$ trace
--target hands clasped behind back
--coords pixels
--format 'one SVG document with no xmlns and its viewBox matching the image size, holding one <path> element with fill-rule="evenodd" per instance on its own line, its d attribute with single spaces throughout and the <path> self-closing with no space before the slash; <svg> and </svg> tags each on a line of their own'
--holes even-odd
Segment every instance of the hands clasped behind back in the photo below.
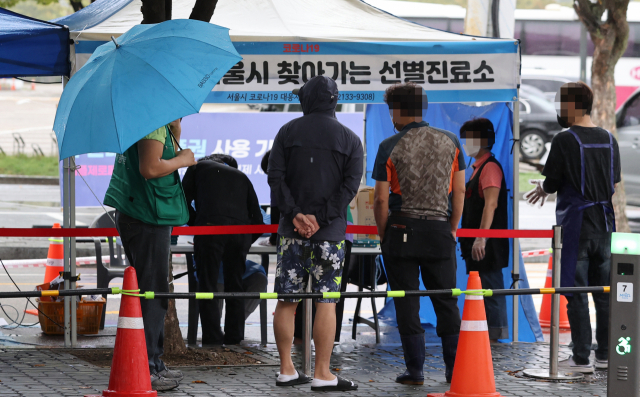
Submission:
<svg viewBox="0 0 640 397">
<path fill-rule="evenodd" d="M 305 215 L 300 213 L 293 219 L 293 223 L 295 228 L 294 231 L 301 235 L 303 237 L 308 239 L 316 233 L 320 228 L 314 215 Z"/>
</svg>

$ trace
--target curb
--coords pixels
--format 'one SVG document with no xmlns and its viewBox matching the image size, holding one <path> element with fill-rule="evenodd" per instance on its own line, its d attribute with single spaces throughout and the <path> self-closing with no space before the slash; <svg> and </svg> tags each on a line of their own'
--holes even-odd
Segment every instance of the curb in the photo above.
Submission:
<svg viewBox="0 0 640 397">
<path fill-rule="evenodd" d="M 33 176 L 11 175 L 4 175 L 0 174 L 0 184 L 12 184 L 35 185 L 59 185 L 59 177 L 39 176 Z"/>
</svg>

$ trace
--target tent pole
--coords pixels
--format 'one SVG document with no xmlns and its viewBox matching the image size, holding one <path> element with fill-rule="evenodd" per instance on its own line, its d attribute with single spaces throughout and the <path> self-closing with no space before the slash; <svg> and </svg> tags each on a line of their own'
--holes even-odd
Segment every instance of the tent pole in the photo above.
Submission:
<svg viewBox="0 0 640 397">
<path fill-rule="evenodd" d="M 514 108 L 513 115 L 514 119 L 513 130 L 513 137 L 514 141 L 513 146 L 513 229 L 519 229 L 519 170 L 520 140 L 519 91 L 519 86 L 517 92 L 517 97 L 513 99 Z M 519 277 L 520 253 L 519 248 L 519 239 L 515 238 L 512 241 L 513 264 L 512 277 L 514 281 L 514 287 L 516 290 L 519 286 L 518 281 Z M 518 341 L 518 325 L 519 303 L 519 296 L 513 295 L 513 338 L 514 343 Z"/>
<path fill-rule="evenodd" d="M 69 167 L 68 171 L 69 179 L 69 223 L 71 228 L 76 228 L 75 188 L 75 157 L 69 157 Z M 70 246 L 69 264 L 70 266 L 70 289 L 76 290 L 76 283 L 75 279 L 76 275 L 76 238 L 72 237 L 69 242 Z M 71 347 L 75 348 L 77 344 L 77 318 L 76 311 L 77 307 L 76 302 L 77 297 L 74 297 L 74 300 L 70 306 L 71 342 Z"/>
<path fill-rule="evenodd" d="M 363 112 L 363 151 L 364 157 L 363 155 L 364 163 L 363 167 L 364 171 L 363 176 L 361 183 L 365 185 L 367 184 L 368 177 L 367 172 L 367 149 L 366 126 L 366 119 L 367 105 L 365 102 Z"/>
<path fill-rule="evenodd" d="M 69 166 L 69 158 L 64 158 L 62 170 L 63 176 L 62 201 L 63 201 L 63 228 L 69 228 L 69 196 L 68 192 L 69 182 L 69 176 L 68 172 Z M 71 297 L 64 296 L 64 343 L 65 347 L 71 347 L 71 317 L 70 306 Z M 69 259 L 70 255 L 70 251 L 69 238 L 63 238 L 64 262 L 63 270 L 66 273 L 70 271 L 70 263 Z M 63 91 L 68 81 L 68 77 L 62 77 Z M 68 279 L 64 279 L 64 289 L 69 289 L 70 285 Z"/>
</svg>

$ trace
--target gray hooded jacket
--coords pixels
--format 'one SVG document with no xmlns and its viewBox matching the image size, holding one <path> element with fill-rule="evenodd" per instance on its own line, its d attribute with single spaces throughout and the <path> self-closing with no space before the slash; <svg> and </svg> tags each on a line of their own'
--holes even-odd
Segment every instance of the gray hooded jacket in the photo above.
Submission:
<svg viewBox="0 0 640 397">
<path fill-rule="evenodd" d="M 338 121 L 335 114 L 338 97 L 338 90 L 335 81 L 324 76 L 316 76 L 307 82 L 298 92 L 304 115 L 285 124 L 277 134 L 269 159 L 268 172 L 268 181 L 271 188 L 271 200 L 273 205 L 277 205 L 281 212 L 278 234 L 285 237 L 303 239 L 295 230 L 292 221 L 298 213 L 314 215 L 321 229 L 311 237 L 311 241 L 340 241 L 345 239 L 347 211 L 349 203 L 356 195 L 363 173 L 363 147 L 357 135 Z"/>
</svg>

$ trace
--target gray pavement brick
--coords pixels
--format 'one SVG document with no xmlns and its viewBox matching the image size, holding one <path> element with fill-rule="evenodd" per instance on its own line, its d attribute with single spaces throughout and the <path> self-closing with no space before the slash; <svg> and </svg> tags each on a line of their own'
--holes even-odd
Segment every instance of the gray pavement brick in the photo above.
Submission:
<svg viewBox="0 0 640 397">
<path fill-rule="evenodd" d="M 0 396 L 40 397 L 53 396 L 83 396 L 87 394 L 99 394 L 108 385 L 109 369 L 95 367 L 68 354 L 57 353 L 55 349 L 1 349 L 0 354 Z M 401 346 L 397 344 L 357 345 L 353 353 L 334 355 L 331 361 L 331 368 L 340 368 L 339 375 L 359 383 L 359 391 L 347 393 L 323 393 L 321 397 L 348 396 L 424 396 L 430 392 L 446 392 L 450 386 L 444 382 L 444 366 L 442 362 L 440 346 L 428 345 L 425 366 L 425 386 L 401 386 L 394 382 L 395 376 L 404 369 Z M 606 372 L 600 371 L 581 382 L 569 383 L 560 383 L 529 379 L 522 376 L 521 370 L 525 368 L 546 368 L 548 364 L 548 343 L 515 343 L 492 346 L 494 372 L 497 391 L 506 396 L 530 396 L 593 397 L 606 395 Z M 309 385 L 281 388 L 275 386 L 275 374 L 277 366 L 243 367 L 194 367 L 182 369 L 185 378 L 180 388 L 159 394 L 168 397 L 178 397 L 289 396 L 307 396 L 310 392 Z M 277 351 L 274 344 L 266 347 L 251 345 L 247 347 L 277 361 Z M 299 353 L 294 356 L 294 363 L 300 367 L 301 357 Z M 561 347 L 561 359 L 570 353 L 566 348 Z M 207 382 L 202 384 L 190 383 L 195 379 Z"/>
</svg>

